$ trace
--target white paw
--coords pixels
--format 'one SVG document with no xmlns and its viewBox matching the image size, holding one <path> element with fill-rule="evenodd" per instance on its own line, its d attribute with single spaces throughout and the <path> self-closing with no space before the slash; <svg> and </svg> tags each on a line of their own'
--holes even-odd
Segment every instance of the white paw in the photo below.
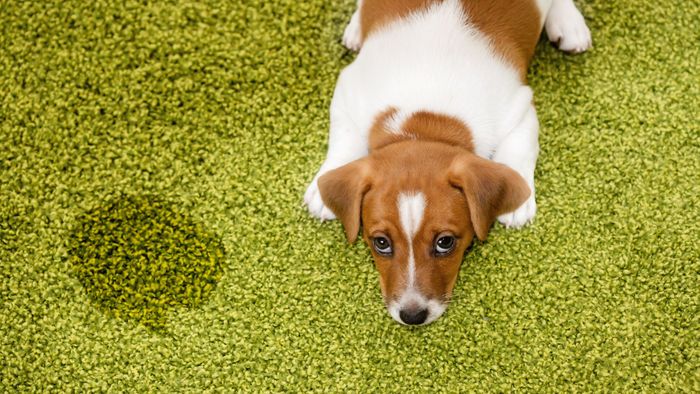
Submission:
<svg viewBox="0 0 700 394">
<path fill-rule="evenodd" d="M 332 220 L 336 218 L 332 211 L 327 207 L 325 205 L 322 199 L 317 180 L 318 178 L 318 174 L 308 187 L 304 196 L 304 202 L 311 215 L 320 220 Z"/>
<path fill-rule="evenodd" d="M 536 213 L 536 203 L 534 195 L 531 195 L 521 206 L 514 211 L 500 216 L 498 217 L 498 221 L 507 228 L 520 228 L 531 222 L 534 218 Z"/>
<path fill-rule="evenodd" d="M 560 50 L 571 53 L 581 53 L 592 47 L 592 40 L 590 31 L 585 22 L 583 17 L 574 4 L 569 1 L 555 1 L 552 6 L 546 19 L 545 26 L 549 41 L 555 43 Z"/>
<path fill-rule="evenodd" d="M 361 34 L 360 21 L 359 10 L 353 14 L 349 23 L 346 27 L 343 35 L 342 42 L 344 46 L 351 50 L 355 51 L 359 51 L 361 47 Z"/>
</svg>

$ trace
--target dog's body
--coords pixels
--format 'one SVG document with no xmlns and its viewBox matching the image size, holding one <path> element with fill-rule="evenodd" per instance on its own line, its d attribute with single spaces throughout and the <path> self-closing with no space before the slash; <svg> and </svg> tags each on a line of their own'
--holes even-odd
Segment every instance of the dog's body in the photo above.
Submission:
<svg viewBox="0 0 700 394">
<path fill-rule="evenodd" d="M 544 24 L 550 40 L 558 42 L 561 49 L 581 53 L 590 46 L 590 34 L 572 0 L 360 0 L 343 39 L 348 48 L 361 49 L 356 59 L 340 74 L 331 106 L 331 126 L 327 159 L 307 190 L 304 200 L 313 215 L 324 220 L 340 217 L 349 240 L 354 241 L 362 221 L 364 238 L 372 245 L 387 308 L 396 321 L 408 324 L 427 324 L 440 316 L 451 294 L 463 252 L 475 236 L 484 240 L 495 218 L 506 226 L 521 227 L 535 216 L 534 172 L 538 151 L 538 123 L 525 73 Z"/>
</svg>

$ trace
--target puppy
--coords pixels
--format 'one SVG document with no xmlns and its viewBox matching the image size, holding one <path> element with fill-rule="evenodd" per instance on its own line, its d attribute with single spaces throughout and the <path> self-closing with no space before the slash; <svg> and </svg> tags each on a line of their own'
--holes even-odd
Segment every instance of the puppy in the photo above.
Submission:
<svg viewBox="0 0 700 394">
<path fill-rule="evenodd" d="M 355 60 L 340 73 L 330 108 L 330 133 L 327 157 L 305 193 L 305 202 L 311 214 L 320 219 L 340 219 L 349 242 L 354 242 L 362 224 L 362 234 L 371 249 L 380 277 L 381 291 L 389 313 L 399 323 L 411 325 L 429 324 L 444 312 L 453 290 L 463 254 L 475 237 L 484 241 L 495 219 L 507 227 L 520 227 L 533 220 L 536 212 L 534 174 L 538 150 L 538 122 L 530 88 L 526 84 L 527 68 L 544 25 L 548 36 L 562 51 L 581 53 L 591 46 L 590 32 L 572 0 L 359 0 L 358 7 L 345 31 L 343 41 L 348 48 L 360 51 Z"/>
</svg>

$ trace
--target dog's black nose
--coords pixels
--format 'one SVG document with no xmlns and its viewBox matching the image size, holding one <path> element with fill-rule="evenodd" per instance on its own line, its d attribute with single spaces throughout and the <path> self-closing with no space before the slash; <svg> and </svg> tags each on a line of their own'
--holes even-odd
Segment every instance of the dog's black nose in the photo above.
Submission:
<svg viewBox="0 0 700 394">
<path fill-rule="evenodd" d="M 399 314 L 400 318 L 405 324 L 412 325 L 418 325 L 424 323 L 427 318 L 428 314 L 428 309 L 416 309 L 414 310 L 401 310 Z"/>
</svg>

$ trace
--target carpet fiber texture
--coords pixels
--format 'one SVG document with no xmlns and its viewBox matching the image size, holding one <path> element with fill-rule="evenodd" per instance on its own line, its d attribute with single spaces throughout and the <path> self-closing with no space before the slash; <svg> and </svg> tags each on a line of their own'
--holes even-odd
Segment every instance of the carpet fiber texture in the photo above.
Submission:
<svg viewBox="0 0 700 394">
<path fill-rule="evenodd" d="M 4 2 L 0 17 L 0 392 L 288 391 L 415 392 L 497 391 L 700 392 L 700 120 L 700 4 L 696 1 L 591 0 L 580 4 L 594 36 L 594 49 L 580 56 L 565 55 L 542 40 L 529 73 L 541 124 L 541 154 L 536 175 L 539 209 L 535 224 L 518 231 L 495 226 L 488 241 L 476 243 L 464 260 L 450 309 L 437 323 L 416 330 L 400 326 L 387 315 L 380 296 L 378 278 L 365 244 L 347 245 L 339 223 L 313 221 L 301 206 L 302 192 L 325 157 L 329 104 L 338 72 L 355 56 L 340 45 L 341 33 L 353 10 L 354 0 L 196 1 L 48 1 Z"/>
</svg>

